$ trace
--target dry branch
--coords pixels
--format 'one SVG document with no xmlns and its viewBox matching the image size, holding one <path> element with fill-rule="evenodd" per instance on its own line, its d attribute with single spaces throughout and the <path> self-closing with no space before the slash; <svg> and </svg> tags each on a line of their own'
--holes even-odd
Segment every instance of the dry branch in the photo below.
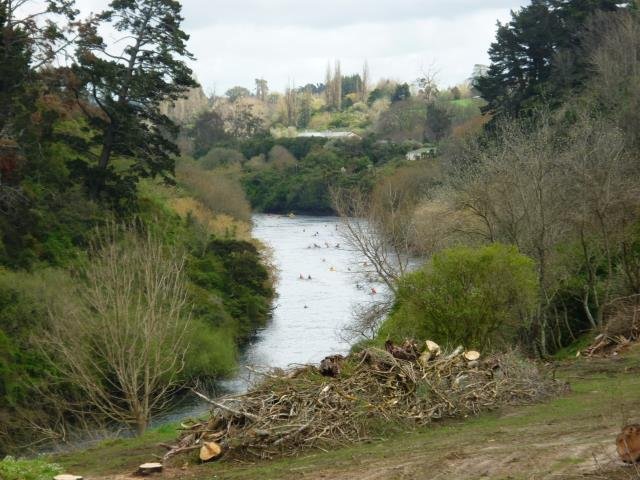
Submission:
<svg viewBox="0 0 640 480">
<path fill-rule="evenodd" d="M 371 348 L 342 360 L 340 374 L 335 378 L 323 376 L 315 366 L 298 368 L 294 379 L 287 372 L 273 371 L 248 393 L 209 401 L 214 407 L 209 420 L 188 427 L 177 444 L 165 455 L 166 459 L 192 446 L 214 441 L 222 447 L 226 457 L 248 457 L 267 458 L 279 455 L 293 455 L 307 448 L 320 448 L 362 441 L 377 436 L 376 427 L 380 422 L 413 426 L 425 425 L 440 418 L 471 415 L 506 404 L 533 402 L 558 393 L 564 387 L 538 369 L 536 365 L 511 354 L 489 356 L 471 363 L 465 358 L 463 348 L 421 362 L 413 341 L 399 346 L 388 346 L 392 352 Z"/>
</svg>

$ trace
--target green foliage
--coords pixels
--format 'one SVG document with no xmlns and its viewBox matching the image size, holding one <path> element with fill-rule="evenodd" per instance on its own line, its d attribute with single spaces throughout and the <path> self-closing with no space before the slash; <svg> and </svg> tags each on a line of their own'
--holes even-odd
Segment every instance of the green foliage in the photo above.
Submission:
<svg viewBox="0 0 640 480">
<path fill-rule="evenodd" d="M 235 102 L 240 99 L 246 97 L 250 97 L 251 93 L 247 88 L 240 86 L 235 86 L 226 91 L 225 95 L 228 97 L 231 102 Z"/>
<path fill-rule="evenodd" d="M 83 150 L 97 151 L 89 163 L 78 164 L 78 172 L 83 175 L 88 188 L 96 196 L 102 196 L 111 201 L 118 197 L 133 197 L 138 178 L 161 176 L 165 178 L 172 173 L 174 158 L 178 151 L 173 139 L 177 133 L 177 128 L 169 118 L 160 112 L 160 103 L 175 100 L 189 88 L 197 85 L 192 76 L 192 72 L 183 59 L 193 58 L 187 49 L 188 36 L 181 28 L 181 4 L 172 0 L 147 0 L 117 1 L 110 2 L 109 9 L 88 20 L 79 30 L 80 37 L 77 42 L 77 61 L 72 70 L 77 80 L 71 86 L 78 95 L 88 95 L 93 108 L 82 108 L 91 126 L 90 138 Z M 110 49 L 98 32 L 101 27 L 113 29 L 121 39 L 126 38 L 127 44 L 120 57 L 110 55 Z M 118 165 L 114 165 L 114 158 L 121 160 Z"/>
<path fill-rule="evenodd" d="M 194 149 L 193 154 L 196 159 L 206 154 L 216 143 L 225 141 L 229 138 L 224 126 L 224 120 L 218 112 L 212 110 L 201 113 L 197 118 L 193 127 L 189 133 L 193 139 Z"/>
<path fill-rule="evenodd" d="M 514 247 L 496 244 L 479 248 L 459 247 L 448 249 L 436 254 L 426 266 L 402 279 L 393 312 L 380 329 L 378 336 L 381 340 L 390 337 L 400 340 L 405 337 L 423 340 L 430 339 L 444 345 L 463 345 L 468 348 L 484 349 L 512 343 L 525 325 L 536 304 L 538 285 L 534 261 L 518 252 Z"/>
<path fill-rule="evenodd" d="M 406 83 L 398 84 L 391 98 L 391 100 L 393 103 L 406 100 L 411 97 L 410 86 Z"/>
<path fill-rule="evenodd" d="M 237 339 L 232 329 L 212 328 L 210 324 L 197 318 L 190 323 L 187 335 L 187 341 L 189 345 L 189 351 L 185 359 L 185 365 L 182 375 L 188 380 L 197 378 L 201 379 L 208 378 L 222 378 L 230 376 L 235 370 L 237 363 Z"/>
<path fill-rule="evenodd" d="M 256 209 L 269 212 L 286 212 L 293 211 L 315 213 L 328 213 L 333 212 L 329 192 L 331 186 L 353 187 L 357 185 L 366 190 L 371 188 L 374 173 L 369 159 L 358 154 L 362 153 L 355 146 L 352 152 L 347 142 L 339 142 L 328 148 L 316 148 L 294 165 L 284 169 L 268 169 L 246 172 L 243 181 L 249 199 Z"/>
<path fill-rule="evenodd" d="M 427 115 L 425 102 L 415 97 L 399 101 L 392 104 L 389 109 L 383 112 L 380 116 L 375 126 L 376 133 L 382 138 L 399 142 L 408 140 L 412 140 L 422 142 L 425 136 L 425 125 Z"/>
<path fill-rule="evenodd" d="M 241 153 L 236 150 L 227 148 L 215 147 L 209 150 L 198 162 L 204 169 L 209 170 L 222 166 L 239 165 L 244 163 L 247 159 Z"/>
<path fill-rule="evenodd" d="M 436 102 L 432 102 L 427 105 L 426 114 L 426 124 L 431 136 L 433 140 L 440 141 L 449 134 L 452 125 L 452 121 L 450 113 L 444 106 L 439 104 Z"/>
<path fill-rule="evenodd" d="M 537 0 L 513 13 L 511 20 L 504 24 L 499 23 L 495 41 L 488 52 L 492 62 L 486 76 L 475 79 L 475 86 L 488 103 L 485 110 L 499 116 L 514 116 L 536 108 L 539 104 L 552 99 L 558 106 L 566 92 L 574 94 L 583 84 L 589 70 L 580 39 L 580 30 L 590 15 L 598 11 L 614 11 L 629 3 L 621 0 Z M 563 59 L 564 63 L 560 65 L 558 61 Z"/>
<path fill-rule="evenodd" d="M 31 383 L 43 382 L 48 370 L 47 362 L 32 345 L 30 339 L 32 333 L 47 327 L 47 311 L 62 300 L 61 293 L 67 292 L 67 288 L 73 282 L 64 271 L 50 269 L 42 270 L 32 274 L 24 272 L 12 272 L 0 269 L 0 332 L 0 408 L 14 407 L 23 404 L 28 405 L 31 398 Z"/>
<path fill-rule="evenodd" d="M 0 463 L 0 478 L 3 480 L 50 480 L 56 475 L 63 473 L 62 467 L 53 463 L 49 463 L 42 459 L 30 460 L 15 459 L 9 456 L 3 459 Z"/>
</svg>

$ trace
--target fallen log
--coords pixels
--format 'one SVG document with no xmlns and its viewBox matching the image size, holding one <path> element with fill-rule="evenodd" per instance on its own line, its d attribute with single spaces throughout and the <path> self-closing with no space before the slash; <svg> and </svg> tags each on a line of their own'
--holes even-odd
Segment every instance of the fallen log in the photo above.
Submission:
<svg viewBox="0 0 640 480">
<path fill-rule="evenodd" d="M 54 480 L 83 480 L 83 477 L 69 474 L 62 474 L 54 477 Z"/>
</svg>

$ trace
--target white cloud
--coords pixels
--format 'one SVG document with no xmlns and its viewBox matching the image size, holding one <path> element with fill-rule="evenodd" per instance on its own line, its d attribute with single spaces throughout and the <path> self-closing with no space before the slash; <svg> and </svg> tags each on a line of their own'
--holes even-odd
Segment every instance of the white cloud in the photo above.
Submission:
<svg viewBox="0 0 640 480">
<path fill-rule="evenodd" d="M 184 0 L 185 29 L 191 36 L 189 46 L 198 59 L 192 66 L 205 90 L 220 94 L 233 85 L 242 85 L 252 89 L 254 78 L 265 77 L 273 90 L 281 90 L 290 82 L 301 85 L 323 81 L 327 62 L 340 58 L 343 73 L 354 73 L 360 71 L 365 58 L 369 63 L 373 79 L 392 78 L 404 81 L 413 81 L 423 69 L 435 65 L 440 83 L 450 85 L 462 81 L 469 75 L 474 63 L 488 63 L 487 50 L 494 37 L 496 20 L 508 20 L 510 11 L 528 3 L 524 0 L 328 0 L 322 2 L 311 2 L 300 0 L 244 0 L 228 1 Z M 106 0 L 77 0 L 83 12 L 96 11 L 107 4 Z"/>
</svg>

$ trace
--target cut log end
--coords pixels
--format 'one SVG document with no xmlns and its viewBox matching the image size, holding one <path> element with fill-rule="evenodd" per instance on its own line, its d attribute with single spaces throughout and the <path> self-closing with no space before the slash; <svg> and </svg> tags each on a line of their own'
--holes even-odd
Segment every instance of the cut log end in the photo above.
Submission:
<svg viewBox="0 0 640 480">
<path fill-rule="evenodd" d="M 425 344 L 426 350 L 427 351 L 429 352 L 435 357 L 441 354 L 441 347 L 436 343 L 430 340 L 426 340 Z"/>
<path fill-rule="evenodd" d="M 474 350 L 469 350 L 471 351 L 467 351 L 464 353 L 464 357 L 467 361 L 471 362 L 476 361 L 480 358 L 480 354 L 479 352 Z"/>
<path fill-rule="evenodd" d="M 153 474 L 162 472 L 163 468 L 162 464 L 155 462 L 148 463 L 144 463 L 138 467 L 137 474 L 145 476 Z"/>
<path fill-rule="evenodd" d="M 640 459 L 640 424 L 631 424 L 633 425 L 628 425 L 622 429 L 622 432 L 617 436 L 616 443 L 617 452 L 623 462 L 628 463 L 637 463 Z"/>
<path fill-rule="evenodd" d="M 201 446 L 199 457 L 201 461 L 206 462 L 217 459 L 221 456 L 222 452 L 222 448 L 218 443 L 214 442 L 206 442 Z"/>
</svg>

